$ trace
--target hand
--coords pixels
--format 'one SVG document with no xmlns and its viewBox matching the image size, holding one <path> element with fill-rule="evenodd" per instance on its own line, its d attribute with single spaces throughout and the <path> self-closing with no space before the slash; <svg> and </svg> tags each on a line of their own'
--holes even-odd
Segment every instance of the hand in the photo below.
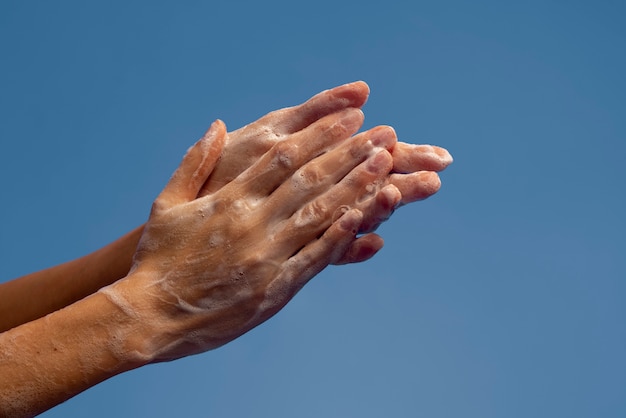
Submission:
<svg viewBox="0 0 626 418">
<path fill-rule="evenodd" d="M 143 230 L 142 226 L 135 229 L 109 245 L 93 253 L 71 262 L 40 271 L 2 285 L 2 292 L 15 296 L 7 298 L 0 306 L 0 311 L 11 312 L 11 315 L 0 315 L 0 332 L 43 316 L 69 305 L 118 280 L 128 273 L 133 255 Z M 272 112 L 253 123 L 229 134 L 221 157 L 214 171 L 197 197 L 203 196 L 222 187 L 251 166 L 277 142 L 288 140 L 308 129 L 325 129 L 326 117 L 349 108 L 361 108 L 368 98 L 369 90 L 364 82 L 356 82 L 322 92 L 301 105 Z M 440 183 L 436 172 L 445 168 L 452 160 L 449 154 L 441 148 L 397 143 L 391 151 L 394 162 L 392 174 L 377 189 L 393 184 L 401 193 L 401 205 L 428 197 L 438 190 Z M 371 231 L 390 214 L 390 210 L 384 204 L 385 199 L 389 203 L 389 193 L 395 194 L 395 188 L 387 188 L 385 193 L 377 195 L 384 201 L 370 200 L 374 193 L 353 205 L 364 212 L 365 217 L 359 232 Z M 376 253 L 383 246 L 383 239 L 371 232 L 355 240 L 345 254 L 336 264 L 364 261 Z M 40 289 L 54 289 L 48 292 L 36 292 L 41 297 L 31 297 L 33 287 Z M 374 211 L 366 209 L 366 205 L 379 208 Z M 391 128 L 376 128 L 388 133 Z M 75 280 L 79 275 L 82 280 Z"/>
<path fill-rule="evenodd" d="M 305 283 L 329 264 L 341 260 L 352 244 L 364 218 L 360 210 L 347 208 L 361 204 L 368 211 L 388 215 L 400 201 L 401 195 L 394 185 L 383 185 L 394 163 L 388 151 L 396 145 L 394 131 L 383 126 L 349 138 L 362 126 L 363 114 L 355 108 L 331 114 L 275 145 L 248 169 L 220 189 L 200 198 L 196 197 L 217 162 L 226 139 L 225 127 L 219 120 L 188 153 L 168 184 L 156 200 L 135 256 L 133 269 L 128 277 L 101 291 L 113 301 L 151 328 L 152 342 L 144 347 L 143 353 L 153 361 L 164 361 L 208 350 L 223 345 L 271 317 L 286 304 Z"/>
<path fill-rule="evenodd" d="M 288 139 L 314 124 L 319 122 L 321 118 L 349 107 L 359 108 L 366 103 L 369 93 L 369 88 L 365 82 L 355 82 L 324 91 L 316 95 L 301 105 L 271 112 L 253 123 L 228 134 L 228 139 L 221 160 L 199 194 L 202 197 L 226 184 L 254 163 L 276 143 Z M 399 190 L 402 196 L 401 205 L 428 198 L 439 190 L 441 183 L 437 173 L 443 170 L 453 161 L 448 151 L 440 147 L 428 145 L 415 145 L 398 142 L 391 151 L 394 163 L 393 171 L 382 186 L 392 184 Z M 336 263 L 340 264 L 358 262 L 371 258 L 382 246 L 383 240 L 375 234 L 370 234 L 355 241 L 347 255 Z M 366 200 L 357 203 L 355 207 L 364 211 L 365 217 L 359 232 L 372 232 L 386 219 L 382 214 L 363 209 L 365 205 L 373 205 L 377 203 Z"/>
</svg>

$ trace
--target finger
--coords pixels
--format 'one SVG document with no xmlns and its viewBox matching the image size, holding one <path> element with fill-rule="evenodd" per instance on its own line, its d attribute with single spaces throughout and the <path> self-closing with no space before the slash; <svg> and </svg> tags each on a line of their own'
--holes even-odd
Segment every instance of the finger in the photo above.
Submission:
<svg viewBox="0 0 626 418">
<path fill-rule="evenodd" d="M 384 243 L 383 239 L 378 235 L 374 233 L 370 233 L 360 237 L 353 241 L 344 255 L 337 261 L 333 264 L 338 265 L 363 262 L 371 258 L 383 247 Z"/>
<path fill-rule="evenodd" d="M 353 209 L 346 213 L 328 228 L 320 238 L 313 240 L 284 262 L 282 272 L 271 282 L 266 291 L 266 301 L 275 308 L 271 311 L 277 311 L 285 304 L 313 277 L 330 264 L 338 262 L 346 253 L 354 240 L 363 216 L 360 211 Z"/>
<path fill-rule="evenodd" d="M 291 248 L 305 245 L 326 230 L 333 221 L 333 216 L 341 206 L 354 207 L 361 202 L 366 200 L 376 192 L 376 184 L 383 182 L 392 166 L 392 160 L 390 154 L 386 151 L 381 151 L 375 155 L 369 158 L 338 183 L 319 197 L 306 204 L 298 210 L 287 220 L 281 223 L 280 233 L 276 234 L 277 239 L 272 249 L 278 259 L 289 256 Z"/>
<path fill-rule="evenodd" d="M 234 182 L 243 194 L 265 197 L 273 191 L 299 168 L 311 160 L 352 136 L 362 126 L 364 115 L 359 109 L 351 108 L 325 117 L 307 128 L 293 135 L 290 139 L 276 144 L 251 167 L 236 178 Z"/>
<path fill-rule="evenodd" d="M 306 202 L 321 194 L 337 183 L 377 149 L 392 150 L 397 140 L 394 130 L 387 126 L 380 126 L 359 134 L 342 143 L 335 148 L 310 162 L 299 169 L 285 182 L 274 191 L 265 205 L 268 211 L 274 218 L 283 219 L 290 216 Z"/>
<path fill-rule="evenodd" d="M 416 173 L 406 174 L 393 174 L 389 176 L 389 183 L 395 185 L 399 190 L 402 196 L 401 204 L 407 204 L 412 202 L 426 199 L 436 193 L 441 188 L 441 181 L 437 173 L 430 171 L 421 171 Z"/>
<path fill-rule="evenodd" d="M 379 191 L 374 197 L 367 200 L 361 204 L 356 206 L 359 209 L 364 213 L 364 219 L 361 225 L 360 233 L 365 233 L 373 231 L 391 216 L 402 200 L 402 195 L 398 188 L 392 184 L 388 184 Z"/>
<path fill-rule="evenodd" d="M 306 102 L 300 105 L 271 112 L 254 122 L 229 134 L 223 153 L 222 161 L 227 163 L 219 163 L 215 170 L 200 192 L 198 197 L 206 195 L 217 190 L 234 179 L 254 163 L 275 144 L 286 139 L 291 134 L 306 128 L 315 122 L 331 114 L 350 108 L 361 108 L 367 100 L 369 93 L 369 87 L 363 82 L 359 81 L 330 89 L 317 94 Z"/>
<path fill-rule="evenodd" d="M 275 112 L 268 118 L 271 126 L 273 126 L 276 133 L 286 134 L 298 132 L 323 117 L 350 107 L 355 108 L 361 108 L 366 102 L 370 92 L 369 87 L 365 82 L 361 81 L 346 84 L 319 93 L 301 105 L 285 109 Z"/>
<path fill-rule="evenodd" d="M 166 186 L 159 196 L 155 201 L 155 208 L 162 208 L 166 209 L 174 206 L 178 204 L 188 202 L 195 199 L 204 183 L 215 166 L 220 156 L 225 142 L 226 128 L 222 121 L 216 120 L 211 126 L 201 139 L 188 150 L 180 165 L 174 173 Z"/>
<path fill-rule="evenodd" d="M 440 147 L 428 145 L 417 145 L 398 142 L 392 152 L 394 160 L 394 172 L 403 173 L 413 173 L 419 171 L 434 171 L 438 172 L 443 170 L 454 161 L 448 150 Z"/>
</svg>

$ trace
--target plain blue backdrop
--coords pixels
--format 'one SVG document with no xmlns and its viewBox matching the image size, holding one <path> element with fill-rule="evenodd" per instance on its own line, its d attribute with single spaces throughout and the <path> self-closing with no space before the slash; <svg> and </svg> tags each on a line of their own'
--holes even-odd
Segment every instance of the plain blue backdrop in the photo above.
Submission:
<svg viewBox="0 0 626 418">
<path fill-rule="evenodd" d="M 443 186 L 438 195 L 400 210 L 379 230 L 386 240 L 384 251 L 366 264 L 328 268 L 306 287 L 279 315 L 236 341 L 212 352 L 170 363 L 151 366 L 116 377 L 48 412 L 45 417 L 176 416 L 238 417 L 626 417 L 626 223 L 626 38 L 624 1 L 317 1 L 313 2 L 161 1 L 3 1 L 0 5 L 0 158 L 1 188 L 0 277 L 5 280 L 83 255 L 104 245 L 145 220 L 151 204 L 186 150 L 217 117 L 233 130 L 274 109 L 300 103 L 318 91 L 362 78 L 373 90 L 365 110 L 367 128 L 380 124 L 392 124 L 403 141 L 442 145 L 452 152 L 456 162 L 442 174 Z"/>
</svg>

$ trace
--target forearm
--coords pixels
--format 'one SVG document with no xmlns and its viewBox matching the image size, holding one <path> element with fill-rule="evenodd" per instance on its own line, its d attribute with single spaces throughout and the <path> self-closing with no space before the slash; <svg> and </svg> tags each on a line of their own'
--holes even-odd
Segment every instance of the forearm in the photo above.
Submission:
<svg viewBox="0 0 626 418">
<path fill-rule="evenodd" d="M 50 408 L 102 381 L 122 372 L 139 367 L 151 360 L 144 353 L 151 334 L 146 325 L 122 310 L 101 293 L 96 293 L 63 309 L 0 334 L 0 416 L 32 416 Z"/>
<path fill-rule="evenodd" d="M 135 249 L 143 231 L 143 225 L 101 249 L 78 259 L 15 279 L 0 285 L 0 332 L 39 318 L 69 305 L 126 276 L 130 268 Z"/>
</svg>

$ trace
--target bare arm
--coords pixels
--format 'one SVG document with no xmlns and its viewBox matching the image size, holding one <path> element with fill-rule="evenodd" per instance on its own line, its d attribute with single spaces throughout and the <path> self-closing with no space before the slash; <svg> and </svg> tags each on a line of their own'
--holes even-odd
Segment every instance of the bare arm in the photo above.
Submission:
<svg viewBox="0 0 626 418">
<path fill-rule="evenodd" d="M 128 273 L 136 247 L 143 230 L 143 225 L 110 244 L 86 256 L 0 284 L 0 333 L 19 325 L 41 317 L 71 304 L 89 295 L 123 277 Z"/>
<path fill-rule="evenodd" d="M 140 366 L 147 362 L 143 359 L 120 354 L 126 352 L 131 353 L 149 334 L 145 326 L 136 319 L 128 316 L 101 293 L 95 294 L 45 317 L 22 325 L 0 334 L 0 417 L 21 417 L 34 416 L 115 375 Z M 116 339 L 115 333 L 126 336 L 123 341 Z M 129 336 L 137 336 L 130 340 Z"/>
</svg>

